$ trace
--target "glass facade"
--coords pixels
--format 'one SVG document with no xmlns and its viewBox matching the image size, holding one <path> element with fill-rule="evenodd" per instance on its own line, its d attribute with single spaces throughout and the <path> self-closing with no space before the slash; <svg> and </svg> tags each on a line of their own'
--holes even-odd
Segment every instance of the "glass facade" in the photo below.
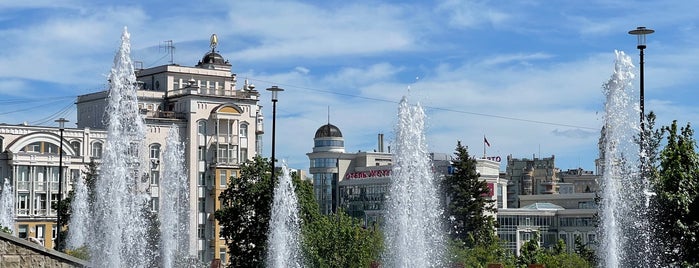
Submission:
<svg viewBox="0 0 699 268">
<path fill-rule="evenodd" d="M 316 147 L 344 147 L 344 141 L 342 140 L 327 140 L 317 139 L 319 140 L 315 140 L 314 145 Z"/>
<path fill-rule="evenodd" d="M 335 173 L 313 173 L 314 185 L 314 193 L 317 200 L 319 204 L 320 212 L 324 214 L 329 214 L 335 212 L 337 207 L 336 206 L 337 203 L 335 199 L 335 195 L 338 175 Z"/>
<path fill-rule="evenodd" d="M 384 208 L 384 201 L 389 188 L 388 182 L 384 184 L 372 184 L 354 185 L 340 186 L 339 188 L 341 204 L 340 205 L 350 216 L 361 219 L 368 225 L 374 222 L 380 222 L 378 216 Z"/>
</svg>

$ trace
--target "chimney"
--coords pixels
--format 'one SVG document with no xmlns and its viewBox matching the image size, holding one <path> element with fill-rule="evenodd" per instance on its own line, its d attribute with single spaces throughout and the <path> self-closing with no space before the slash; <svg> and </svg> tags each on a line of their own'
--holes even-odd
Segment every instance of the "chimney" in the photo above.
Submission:
<svg viewBox="0 0 699 268">
<path fill-rule="evenodd" d="M 378 152 L 384 152 L 384 142 L 383 135 L 384 134 L 380 133 L 378 135 Z"/>
</svg>

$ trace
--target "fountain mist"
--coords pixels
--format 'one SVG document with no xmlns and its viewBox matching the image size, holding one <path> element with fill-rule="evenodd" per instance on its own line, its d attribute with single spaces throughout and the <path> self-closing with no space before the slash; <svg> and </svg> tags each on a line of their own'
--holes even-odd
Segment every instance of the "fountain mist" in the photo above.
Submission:
<svg viewBox="0 0 699 268">
<path fill-rule="evenodd" d="M 286 268 L 303 267 L 302 262 L 299 238 L 300 234 L 300 220 L 298 214 L 299 207 L 292 180 L 289 170 L 284 160 L 282 167 L 282 175 L 278 182 L 274 190 L 273 204 L 270 219 L 270 229 L 268 237 L 268 249 L 266 262 L 267 267 L 282 268 Z"/>
<path fill-rule="evenodd" d="M 144 170 L 146 166 L 139 163 L 146 163 L 143 148 L 145 134 L 144 123 L 138 111 L 136 78 L 130 55 L 130 36 L 125 27 L 123 34 L 121 46 L 114 59 L 114 65 L 109 76 L 109 95 L 106 114 L 107 138 L 99 174 L 95 187 L 92 235 L 88 243 L 94 267 L 144 267 L 154 255 L 147 242 L 147 232 L 148 224 L 144 216 L 147 211 L 149 197 L 146 193 L 148 185 Z"/>
<path fill-rule="evenodd" d="M 601 156 L 604 160 L 603 176 L 599 184 L 602 190 L 600 208 L 601 229 L 600 227 L 601 244 L 597 250 L 602 267 L 653 267 L 654 252 L 651 245 L 649 220 L 645 194 L 648 190 L 648 184 L 641 175 L 639 167 L 639 155 L 640 148 L 634 140 L 640 131 L 639 123 L 636 119 L 639 112 L 631 96 L 635 95 L 631 85 L 634 78 L 634 67 L 629 56 L 620 51 L 616 51 L 615 69 L 611 79 L 602 87 L 606 97 L 605 108 L 605 122 L 603 134 L 604 140 L 604 150 Z"/>
<path fill-rule="evenodd" d="M 90 214 L 89 216 L 88 194 L 87 187 L 83 178 L 77 178 L 75 184 L 74 193 L 71 204 L 71 214 L 69 224 L 68 234 L 66 244 L 67 249 L 75 249 L 84 246 L 86 243 L 86 236 L 89 232 L 90 229 L 89 224 Z"/>
<path fill-rule="evenodd" d="M 425 113 L 419 104 L 413 107 L 409 106 L 405 97 L 399 103 L 398 122 L 395 129 L 396 134 L 394 148 L 392 177 L 389 192 L 386 203 L 386 223 L 384 235 L 386 248 L 383 258 L 384 267 L 444 267 L 445 242 L 441 222 L 442 210 L 439 204 L 436 176 L 433 174 L 424 134 Z"/>
<path fill-rule="evenodd" d="M 9 179 L 5 178 L 3 183 L 2 190 L 0 197 L 0 225 L 8 228 L 14 232 L 15 230 L 15 219 L 14 221 L 15 211 L 14 195 Z"/>
<path fill-rule="evenodd" d="M 173 124 L 168 133 L 163 159 L 163 175 L 161 181 L 161 207 L 159 212 L 160 222 L 162 267 L 171 267 L 175 266 L 175 256 L 187 256 L 188 248 L 188 244 L 187 229 L 188 225 L 187 210 L 189 202 L 188 185 L 184 160 L 184 146 L 180 139 L 179 128 Z"/>
</svg>

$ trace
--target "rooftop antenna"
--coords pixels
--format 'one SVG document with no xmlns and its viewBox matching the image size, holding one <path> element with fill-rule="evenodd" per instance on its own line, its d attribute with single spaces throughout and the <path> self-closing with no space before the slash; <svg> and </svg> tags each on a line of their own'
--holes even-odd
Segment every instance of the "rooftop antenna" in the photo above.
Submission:
<svg viewBox="0 0 699 268">
<path fill-rule="evenodd" d="M 165 41 L 162 41 L 166 44 L 159 47 L 164 48 L 165 48 L 166 52 L 170 54 L 170 59 L 169 63 L 172 64 L 174 64 L 174 54 L 175 48 L 173 44 L 173 40 L 169 40 Z"/>
<path fill-rule="evenodd" d="M 328 106 L 327 109 L 327 123 L 329 126 L 330 122 L 330 106 Z"/>
</svg>

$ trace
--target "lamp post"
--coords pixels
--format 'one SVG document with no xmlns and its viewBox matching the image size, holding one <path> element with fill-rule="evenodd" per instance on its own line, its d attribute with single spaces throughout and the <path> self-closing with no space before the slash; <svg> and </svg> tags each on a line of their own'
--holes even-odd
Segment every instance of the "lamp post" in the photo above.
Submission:
<svg viewBox="0 0 699 268">
<path fill-rule="evenodd" d="M 275 164 L 275 149 L 276 115 L 276 104 L 278 100 L 278 92 L 285 90 L 277 86 L 273 86 L 270 88 L 265 89 L 272 92 L 272 97 L 273 107 L 272 130 L 272 138 L 271 155 L 272 169 L 271 174 L 272 192 L 274 188 Z"/>
<path fill-rule="evenodd" d="M 62 243 L 61 232 L 61 215 L 60 202 L 62 199 L 62 191 L 63 169 L 63 142 L 64 124 L 69 121 L 63 118 L 58 118 L 60 119 L 54 121 L 59 123 L 60 140 L 59 145 L 59 173 L 58 171 L 59 176 L 58 181 L 58 199 L 56 207 L 57 211 L 57 224 L 56 245 L 53 247 L 58 250 L 59 249 L 58 244 Z"/>
<path fill-rule="evenodd" d="M 644 122 L 645 115 L 644 114 L 644 50 L 646 47 L 646 35 L 651 34 L 655 32 L 654 30 L 643 27 L 637 27 L 637 28 L 628 32 L 629 34 L 637 36 L 637 47 L 640 51 L 640 78 L 639 82 L 640 98 L 640 113 L 641 135 L 641 142 L 643 142 Z M 640 144 L 643 146 L 643 143 Z"/>
</svg>

